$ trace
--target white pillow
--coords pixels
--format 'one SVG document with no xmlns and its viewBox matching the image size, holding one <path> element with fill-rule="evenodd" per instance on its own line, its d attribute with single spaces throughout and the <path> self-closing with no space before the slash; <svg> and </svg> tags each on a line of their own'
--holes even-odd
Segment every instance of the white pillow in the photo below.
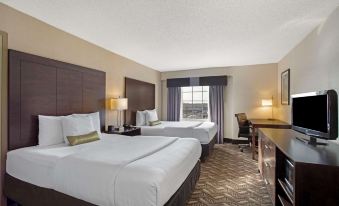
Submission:
<svg viewBox="0 0 339 206">
<path fill-rule="evenodd" d="M 155 109 L 153 110 L 146 110 L 146 124 L 149 125 L 151 124 L 148 122 L 157 121 L 158 119 L 158 118 L 156 110 Z"/>
<path fill-rule="evenodd" d="M 81 114 L 72 114 L 72 116 L 77 117 L 82 117 L 87 116 L 91 117 L 94 128 L 98 133 L 99 137 L 101 137 L 101 131 L 100 116 L 99 112 L 93 112 L 95 113 Z"/>
<path fill-rule="evenodd" d="M 137 111 L 136 116 L 136 126 L 142 126 L 146 125 L 146 111 Z"/>
<path fill-rule="evenodd" d="M 63 131 L 62 127 L 61 116 L 50 116 L 38 115 L 39 123 L 39 127 L 38 142 L 39 146 L 45 146 L 63 143 L 64 142 Z"/>
<path fill-rule="evenodd" d="M 78 117 L 72 116 L 65 116 L 67 117 L 62 117 L 62 126 L 63 130 L 64 140 L 68 145 L 69 143 L 67 136 L 74 136 L 87 134 L 96 130 L 94 127 L 92 119 L 90 116 L 76 116 Z"/>
</svg>

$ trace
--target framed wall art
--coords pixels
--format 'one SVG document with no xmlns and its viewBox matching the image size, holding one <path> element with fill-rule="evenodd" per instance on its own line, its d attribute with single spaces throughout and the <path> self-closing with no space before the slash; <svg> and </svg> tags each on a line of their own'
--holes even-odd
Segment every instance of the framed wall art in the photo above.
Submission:
<svg viewBox="0 0 339 206">
<path fill-rule="evenodd" d="M 290 69 L 288 69 L 281 73 L 281 104 L 284 105 L 290 105 Z"/>
</svg>

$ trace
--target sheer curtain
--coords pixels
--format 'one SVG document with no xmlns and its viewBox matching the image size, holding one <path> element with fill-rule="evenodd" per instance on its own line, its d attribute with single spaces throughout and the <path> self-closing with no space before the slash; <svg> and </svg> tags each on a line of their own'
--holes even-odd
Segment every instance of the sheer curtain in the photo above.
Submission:
<svg viewBox="0 0 339 206">
<path fill-rule="evenodd" d="M 217 86 L 210 86 L 209 89 L 209 97 L 210 109 L 210 113 L 211 121 L 217 124 L 217 143 L 219 144 L 223 144 L 224 134 L 224 87 L 223 85 Z"/>
<path fill-rule="evenodd" d="M 168 92 L 167 115 L 167 120 L 170 121 L 180 121 L 180 115 L 181 97 L 181 87 L 168 87 Z"/>
</svg>

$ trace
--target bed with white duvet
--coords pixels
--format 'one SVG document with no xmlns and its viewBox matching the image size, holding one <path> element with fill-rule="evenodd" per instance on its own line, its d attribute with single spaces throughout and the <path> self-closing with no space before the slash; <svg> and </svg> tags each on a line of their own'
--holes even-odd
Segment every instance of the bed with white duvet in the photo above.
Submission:
<svg viewBox="0 0 339 206">
<path fill-rule="evenodd" d="M 217 127 L 215 123 L 211 122 L 186 121 L 160 121 L 161 123 L 157 125 L 151 126 L 141 126 L 141 135 L 154 136 L 160 136 L 179 137 L 183 138 L 188 137 L 194 138 L 199 140 L 201 144 L 208 144 L 213 139 L 217 132 Z"/>
<path fill-rule="evenodd" d="M 45 188 L 49 188 L 96 205 L 135 205 L 144 206 L 155 205 L 159 206 L 165 204 L 181 185 L 199 160 L 201 149 L 200 143 L 196 139 L 188 138 L 162 137 L 148 137 L 144 136 L 132 137 L 102 134 L 101 140 L 73 146 L 62 144 L 47 146 L 33 146 L 10 151 L 7 155 L 6 172 L 10 175 L 22 181 Z"/>
</svg>

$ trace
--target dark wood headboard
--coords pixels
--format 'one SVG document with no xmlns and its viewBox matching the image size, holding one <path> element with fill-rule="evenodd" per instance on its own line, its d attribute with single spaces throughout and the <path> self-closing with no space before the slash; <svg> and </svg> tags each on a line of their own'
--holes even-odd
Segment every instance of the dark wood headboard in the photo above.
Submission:
<svg viewBox="0 0 339 206">
<path fill-rule="evenodd" d="M 105 72 L 100 71 L 33 55 L 21 52 L 10 50 L 9 55 L 9 123 L 8 150 L 37 145 L 38 143 L 38 115 L 68 115 L 74 113 L 86 113 L 99 111 L 102 129 L 105 124 L 105 87 L 106 76 Z"/>
<path fill-rule="evenodd" d="M 140 110 L 150 110 L 155 108 L 155 84 L 153 84 L 133 79 L 127 78 L 125 78 L 125 97 L 128 98 L 128 109 L 125 113 L 125 123 L 128 124 L 135 125 L 136 121 L 136 111 Z"/>
</svg>

